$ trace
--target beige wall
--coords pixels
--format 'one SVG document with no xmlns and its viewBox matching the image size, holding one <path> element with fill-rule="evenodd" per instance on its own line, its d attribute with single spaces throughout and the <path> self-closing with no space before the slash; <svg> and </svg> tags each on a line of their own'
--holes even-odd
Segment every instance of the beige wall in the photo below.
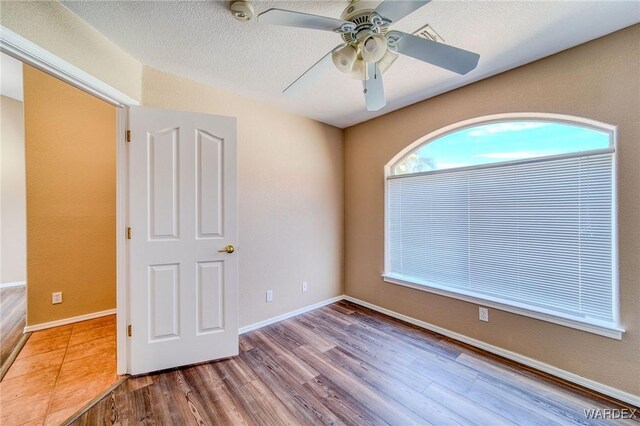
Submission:
<svg viewBox="0 0 640 426">
<path fill-rule="evenodd" d="M 0 284 L 26 281 L 26 199 L 25 180 L 23 103 L 17 100 L 3 96 L 1 96 L 0 112 L 1 142 L 0 154 L 1 160 L 1 192 L 0 233 L 2 237 L 0 273 Z"/>
<path fill-rule="evenodd" d="M 149 106 L 238 117 L 238 170 L 240 327 L 342 294 L 343 167 L 342 130 L 255 102 L 236 95 L 150 68 L 145 67 L 143 74 L 143 105 Z M 264 302 L 267 289 L 274 289 L 274 301 L 269 303 Z M 302 281 L 309 282 L 309 292 L 301 293 Z"/>
<path fill-rule="evenodd" d="M 136 100 L 141 100 L 141 86 L 142 64 L 94 29 L 56 1 L 4 1 L 0 2 L 0 24 L 108 84 Z"/>
<path fill-rule="evenodd" d="M 29 66 L 24 66 L 24 92 L 27 204 L 27 273 L 28 277 L 27 298 L 27 326 L 94 312 L 115 308 L 115 239 L 115 170 L 116 111 L 114 107 Z M 63 304 L 51 305 L 51 292 L 63 291 Z"/>
<path fill-rule="evenodd" d="M 345 278 L 346 294 L 544 362 L 636 395 L 640 395 L 640 227 L 639 219 L 640 199 L 640 24 L 603 38 L 508 72 L 349 128 L 345 131 Z M 383 208 L 383 167 L 396 153 L 425 134 L 459 121 L 485 115 L 506 112 L 551 112 L 586 117 L 618 126 L 620 265 L 620 291 L 622 322 L 627 331 L 620 341 L 492 309 L 489 323 L 479 322 L 477 305 L 382 282 L 384 225 Z"/>
</svg>

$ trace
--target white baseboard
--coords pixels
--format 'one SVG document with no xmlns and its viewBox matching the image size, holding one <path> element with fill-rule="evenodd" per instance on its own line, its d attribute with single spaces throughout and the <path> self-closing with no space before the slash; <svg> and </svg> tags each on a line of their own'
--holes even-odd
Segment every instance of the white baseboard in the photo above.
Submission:
<svg viewBox="0 0 640 426">
<path fill-rule="evenodd" d="M 106 310 L 77 316 L 49 322 L 34 325 L 26 326 L 24 329 L 24 333 L 37 331 L 59 326 L 70 324 L 93 319 L 105 316 L 112 315 L 116 314 L 116 309 L 110 309 Z"/>
<path fill-rule="evenodd" d="M 536 369 L 562 379 L 636 406 L 640 408 L 640 397 L 592 380 L 583 377 L 570 372 L 545 363 L 525 356 L 469 337 L 429 323 L 404 315 L 396 312 L 361 300 L 350 296 L 344 296 L 344 300 L 357 304 L 417 326 L 437 333 L 511 360 Z"/>
<path fill-rule="evenodd" d="M 296 310 L 292 311 L 258 322 L 239 328 L 239 334 L 243 334 L 284 320 L 310 311 L 342 300 L 346 297 L 341 295 L 310 305 L 304 307 Z"/>
<path fill-rule="evenodd" d="M 6 288 L 22 286 L 26 286 L 26 281 L 15 281 L 17 282 L 12 282 L 4 283 L 0 284 L 0 289 L 2 288 Z"/>
</svg>

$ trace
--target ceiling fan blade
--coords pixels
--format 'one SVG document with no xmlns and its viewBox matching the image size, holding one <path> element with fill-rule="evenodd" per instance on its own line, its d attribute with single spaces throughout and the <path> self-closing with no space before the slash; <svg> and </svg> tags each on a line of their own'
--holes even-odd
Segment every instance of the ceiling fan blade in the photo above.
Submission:
<svg viewBox="0 0 640 426">
<path fill-rule="evenodd" d="M 367 111 L 377 111 L 386 105 L 384 90 L 382 79 L 382 74 L 377 63 L 367 63 L 368 79 L 363 81 L 363 86 Z"/>
<path fill-rule="evenodd" d="M 273 8 L 258 15 L 258 22 L 274 25 L 286 26 L 329 31 L 336 31 L 341 29 L 343 25 L 353 26 L 353 24 L 339 19 L 286 10 Z"/>
<path fill-rule="evenodd" d="M 289 95 L 294 95 L 310 85 L 314 80 L 333 66 L 331 55 L 333 51 L 345 45 L 338 45 L 313 65 L 285 89 L 283 91 L 284 94 Z"/>
<path fill-rule="evenodd" d="M 410 14 L 411 13 L 430 2 L 432 0 L 403 1 L 405 0 L 386 0 L 377 6 L 374 12 L 385 18 L 395 22 Z"/>
<path fill-rule="evenodd" d="M 389 37 L 399 36 L 396 42 L 397 48 L 397 52 L 463 75 L 476 68 L 480 57 L 479 54 L 409 34 L 395 31 L 391 31 Z"/>
</svg>

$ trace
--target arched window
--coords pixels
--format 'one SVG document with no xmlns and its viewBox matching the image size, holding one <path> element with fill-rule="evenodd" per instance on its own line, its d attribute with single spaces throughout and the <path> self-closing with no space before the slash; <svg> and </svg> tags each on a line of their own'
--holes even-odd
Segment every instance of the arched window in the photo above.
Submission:
<svg viewBox="0 0 640 426">
<path fill-rule="evenodd" d="M 557 115 L 512 114 L 484 118 L 458 124 L 429 135 L 398 154 L 387 166 L 386 205 L 385 280 L 590 331 L 619 339 L 622 331 L 618 323 L 615 209 L 615 127 L 587 120 Z"/>
</svg>

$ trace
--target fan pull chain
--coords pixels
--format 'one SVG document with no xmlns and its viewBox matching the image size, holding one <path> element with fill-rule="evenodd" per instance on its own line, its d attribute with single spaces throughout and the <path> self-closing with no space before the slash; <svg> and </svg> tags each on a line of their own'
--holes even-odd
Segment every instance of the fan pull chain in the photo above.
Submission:
<svg viewBox="0 0 640 426">
<path fill-rule="evenodd" d="M 363 77 L 364 87 L 363 94 L 365 94 L 366 96 L 367 90 L 367 75 L 368 65 L 366 62 L 365 65 L 363 68 Z"/>
<path fill-rule="evenodd" d="M 366 94 L 368 90 L 367 87 L 367 81 L 368 81 L 366 77 L 367 77 L 368 64 L 367 64 L 364 69 L 364 80 L 363 78 L 364 84 L 364 88 L 363 93 Z M 378 69 L 377 65 L 375 68 L 374 66 L 374 72 L 372 77 L 373 79 L 377 79 L 378 77 L 377 73 Z"/>
<path fill-rule="evenodd" d="M 363 82 L 364 80 L 364 90 L 361 92 L 364 93 L 366 96 L 367 92 L 367 68 L 368 64 L 365 62 L 364 66 L 364 70 L 363 72 L 364 76 Z"/>
</svg>

